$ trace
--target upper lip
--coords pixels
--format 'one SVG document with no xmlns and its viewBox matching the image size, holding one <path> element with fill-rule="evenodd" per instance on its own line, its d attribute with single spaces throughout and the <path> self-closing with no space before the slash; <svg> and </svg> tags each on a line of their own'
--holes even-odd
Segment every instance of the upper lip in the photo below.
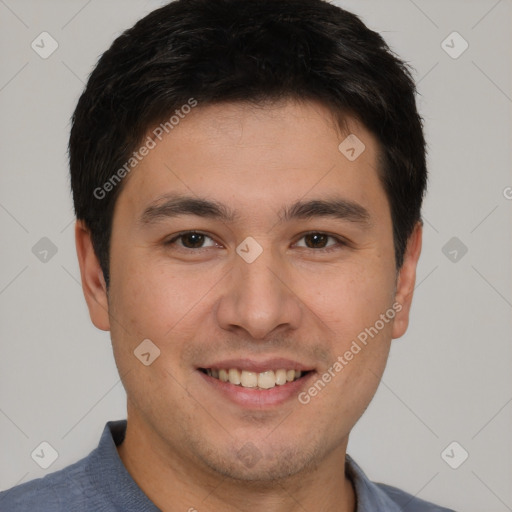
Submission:
<svg viewBox="0 0 512 512">
<path fill-rule="evenodd" d="M 258 361 L 254 359 L 246 358 L 241 358 L 237 359 L 228 359 L 206 364 L 199 367 L 205 369 L 229 369 L 233 368 L 259 373 L 271 370 L 275 371 L 280 369 L 305 371 L 309 371 L 313 369 L 313 366 L 304 364 L 294 360 L 286 358 L 272 358 Z"/>
</svg>

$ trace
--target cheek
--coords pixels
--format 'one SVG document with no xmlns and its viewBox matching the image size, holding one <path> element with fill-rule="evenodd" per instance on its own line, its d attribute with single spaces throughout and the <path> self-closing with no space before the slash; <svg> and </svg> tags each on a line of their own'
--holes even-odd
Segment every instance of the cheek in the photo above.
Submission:
<svg viewBox="0 0 512 512">
<path fill-rule="evenodd" d="M 110 313 L 126 328 L 119 334 L 124 338 L 140 339 L 149 338 L 163 345 L 177 332 L 181 333 L 192 317 L 202 311 L 210 298 L 209 294 L 222 279 L 221 269 L 207 271 L 191 267 L 186 269 L 170 265 L 163 261 L 153 261 L 135 252 L 130 258 L 126 258 L 112 270 L 111 303 Z"/>
<path fill-rule="evenodd" d="M 344 397 L 341 414 L 353 415 L 356 420 L 370 401 L 374 394 L 385 367 L 390 348 L 393 322 L 396 312 L 393 307 L 394 287 L 394 270 L 388 261 L 375 258 L 372 264 L 365 265 L 344 275 L 337 284 L 344 287 L 345 293 L 340 293 L 338 316 L 332 327 L 337 336 L 333 353 L 335 358 L 342 357 L 343 367 L 333 387 L 331 399 L 336 403 L 340 403 L 340 397 Z M 350 390 L 348 396 L 346 390 Z"/>
<path fill-rule="evenodd" d="M 302 271 L 297 277 L 297 285 L 300 290 L 299 295 L 316 314 L 340 337 L 344 339 L 348 336 L 356 335 L 357 331 L 374 324 L 380 314 L 384 313 L 393 304 L 394 290 L 394 274 L 389 264 L 378 258 L 373 258 L 372 262 L 365 261 L 353 262 L 313 272 Z"/>
</svg>

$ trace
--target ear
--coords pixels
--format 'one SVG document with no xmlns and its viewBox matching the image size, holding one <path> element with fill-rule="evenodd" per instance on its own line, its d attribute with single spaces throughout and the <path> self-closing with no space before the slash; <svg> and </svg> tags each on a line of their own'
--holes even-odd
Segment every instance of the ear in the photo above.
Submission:
<svg viewBox="0 0 512 512">
<path fill-rule="evenodd" d="M 418 221 L 408 240 L 403 263 L 398 275 L 397 286 L 395 297 L 396 302 L 401 303 L 402 308 L 396 315 L 394 320 L 392 336 L 393 339 L 401 337 L 406 332 L 409 322 L 409 318 L 416 278 L 416 270 L 421 251 L 422 243 L 422 222 Z"/>
<path fill-rule="evenodd" d="M 93 323 L 97 328 L 107 331 L 110 330 L 107 289 L 103 273 L 93 247 L 90 231 L 86 227 L 82 221 L 77 221 L 75 227 L 75 238 L 77 254 L 80 268 L 83 292 L 88 306 L 90 316 Z"/>
</svg>

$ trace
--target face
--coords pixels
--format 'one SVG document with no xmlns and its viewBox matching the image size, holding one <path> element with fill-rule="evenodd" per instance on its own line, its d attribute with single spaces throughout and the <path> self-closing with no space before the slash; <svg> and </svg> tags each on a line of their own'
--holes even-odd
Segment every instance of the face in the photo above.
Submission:
<svg viewBox="0 0 512 512">
<path fill-rule="evenodd" d="M 377 174 L 377 140 L 362 126 L 348 117 L 349 132 L 341 133 L 323 105 L 288 103 L 259 108 L 238 104 L 197 107 L 157 144 L 129 175 L 117 200 L 113 220 L 108 298 L 103 286 L 87 297 L 93 321 L 98 327 L 110 330 L 116 362 L 127 392 L 129 421 L 137 422 L 169 458 L 178 458 L 205 470 L 246 480 L 268 480 L 304 472 L 346 449 L 348 434 L 371 400 L 383 371 L 392 339 L 401 335 L 406 327 L 421 233 L 415 232 L 415 242 L 397 279 L 389 204 Z M 365 145 L 358 157 L 360 146 L 338 147 L 351 132 Z M 82 273 L 87 272 L 87 258 L 81 256 Z"/>
</svg>

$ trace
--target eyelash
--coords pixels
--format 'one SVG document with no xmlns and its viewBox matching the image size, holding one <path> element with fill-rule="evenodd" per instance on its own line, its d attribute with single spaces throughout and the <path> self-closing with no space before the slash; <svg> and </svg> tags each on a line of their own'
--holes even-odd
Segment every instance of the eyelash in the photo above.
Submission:
<svg viewBox="0 0 512 512">
<path fill-rule="evenodd" d="M 349 245 L 346 241 L 339 237 L 320 231 L 310 231 L 301 235 L 295 244 L 297 243 L 305 237 L 309 235 L 324 235 L 336 242 L 335 244 L 322 248 L 314 248 L 302 247 L 302 249 L 309 249 L 315 252 L 328 253 L 338 249 Z M 202 235 L 216 243 L 212 237 L 200 231 L 185 231 L 179 233 L 169 240 L 165 242 L 165 246 L 172 246 L 176 244 L 176 242 L 184 236 L 190 234 Z M 203 247 L 195 248 L 179 247 L 179 249 L 188 252 L 198 252 L 198 251 L 210 248 L 211 247 Z"/>
</svg>

